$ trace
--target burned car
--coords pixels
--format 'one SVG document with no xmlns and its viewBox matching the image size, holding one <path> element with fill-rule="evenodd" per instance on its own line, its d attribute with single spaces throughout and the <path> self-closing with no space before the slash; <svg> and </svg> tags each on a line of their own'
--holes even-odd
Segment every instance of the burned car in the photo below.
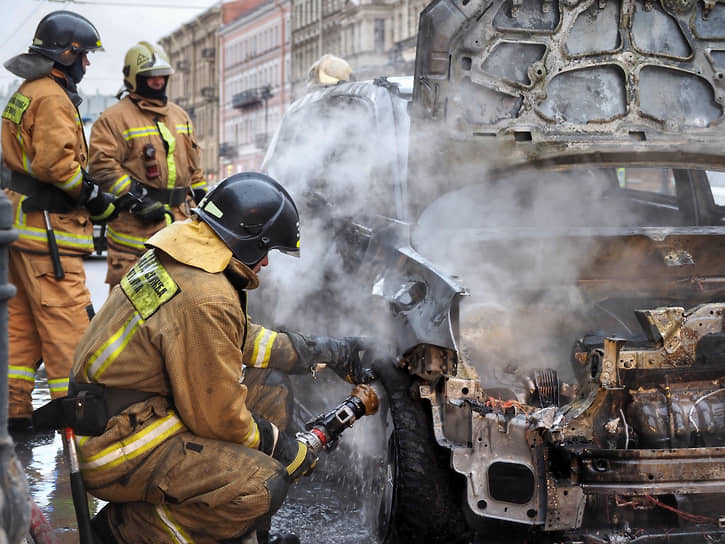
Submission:
<svg viewBox="0 0 725 544">
<path fill-rule="evenodd" d="M 468 542 L 531 542 L 542 543 L 725 542 L 725 225 L 725 125 L 725 4 L 713 1 L 631 0 L 434 0 L 421 14 L 412 104 L 408 171 L 409 221 L 381 218 L 359 228 L 367 237 L 359 278 L 389 309 L 382 334 L 394 347 L 395 359 L 378 365 L 387 392 L 386 487 L 378 512 L 381 542 Z"/>
</svg>

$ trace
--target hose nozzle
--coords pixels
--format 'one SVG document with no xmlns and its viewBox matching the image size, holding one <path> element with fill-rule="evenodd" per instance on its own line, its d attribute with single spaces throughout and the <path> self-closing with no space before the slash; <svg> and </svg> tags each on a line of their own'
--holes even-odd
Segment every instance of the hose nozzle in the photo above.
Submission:
<svg viewBox="0 0 725 544">
<path fill-rule="evenodd" d="M 355 421 L 365 415 L 371 415 L 377 412 L 379 405 L 379 400 L 376 393 L 369 385 L 359 384 L 353 390 L 350 395 L 334 409 L 317 417 L 306 424 L 307 431 L 297 433 L 298 440 L 302 441 L 317 455 L 323 448 L 332 449 L 336 444 L 338 438 L 345 429 L 352 426 Z"/>
</svg>

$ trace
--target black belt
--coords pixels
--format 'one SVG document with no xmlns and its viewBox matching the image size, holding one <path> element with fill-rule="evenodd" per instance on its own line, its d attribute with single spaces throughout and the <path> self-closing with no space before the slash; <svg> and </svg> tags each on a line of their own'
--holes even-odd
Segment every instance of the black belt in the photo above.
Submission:
<svg viewBox="0 0 725 544">
<path fill-rule="evenodd" d="M 9 181 L 8 188 L 18 193 L 28 196 L 33 196 L 41 189 L 39 186 L 40 182 L 31 176 L 14 171 L 11 171 L 11 176 Z"/>
<path fill-rule="evenodd" d="M 138 186 L 132 186 L 131 191 L 136 194 L 140 194 L 143 187 L 150 198 L 159 202 L 173 206 L 178 206 L 185 202 L 188 190 L 188 187 L 176 187 L 172 189 L 160 189 L 150 187 L 134 179 L 134 183 Z"/>
<path fill-rule="evenodd" d="M 97 436 L 103 433 L 110 418 L 120 413 L 131 405 L 146 400 L 160 394 L 141 391 L 108 387 L 98 384 L 81 384 L 69 379 L 68 397 L 58 398 L 53 400 L 33 412 L 33 426 L 36 431 L 45 431 L 70 427 L 79 435 Z"/>
<path fill-rule="evenodd" d="M 146 400 L 154 396 L 160 396 L 156 393 L 135 390 L 109 387 L 97 384 L 82 384 L 69 379 L 68 397 L 73 397 L 78 396 L 85 391 L 100 397 L 103 397 L 107 411 L 108 417 L 117 415 L 133 404 Z"/>
<path fill-rule="evenodd" d="M 33 199 L 33 210 L 44 210 L 55 213 L 68 213 L 77 208 L 77 204 L 72 197 L 51 183 L 44 183 L 26 174 L 12 170 L 8 186 L 8 188 L 13 191 L 24 195 Z M 27 212 L 32 210 L 25 209 L 25 202 L 22 209 Z"/>
</svg>

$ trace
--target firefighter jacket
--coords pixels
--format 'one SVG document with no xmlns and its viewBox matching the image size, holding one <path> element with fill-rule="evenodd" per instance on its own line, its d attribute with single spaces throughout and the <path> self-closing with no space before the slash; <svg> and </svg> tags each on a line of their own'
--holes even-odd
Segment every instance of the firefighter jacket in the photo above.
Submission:
<svg viewBox="0 0 725 544">
<path fill-rule="evenodd" d="M 242 383 L 242 350 L 246 329 L 244 289 L 257 288 L 257 276 L 247 267 L 232 257 L 231 252 L 205 223 L 195 220 L 175 222 L 148 240 L 149 249 L 124 277 L 94 318 L 77 346 L 71 376 L 78 383 L 100 383 L 109 387 L 148 392 L 156 395 L 132 405 L 110 419 L 102 436 L 77 437 L 81 455 L 81 469 L 90 488 L 107 485 L 135 468 L 157 446 L 170 437 L 187 430 L 201 437 L 243 444 L 257 449 L 260 431 L 245 404 L 247 389 Z"/>
<path fill-rule="evenodd" d="M 3 159 L 11 170 L 30 176 L 42 185 L 46 183 L 65 192 L 71 199 L 77 201 L 80 195 L 83 178 L 82 168 L 87 164 L 88 150 L 78 109 L 70 99 L 63 74 L 54 70 L 48 76 L 24 82 L 12 96 L 2 114 L 2 151 Z M 67 255 L 83 255 L 93 252 L 92 225 L 85 209 L 77 209 L 63 214 L 49 213 L 50 220 L 60 253 Z M 48 253 L 48 243 L 43 211 L 22 212 L 22 202 L 28 197 L 6 188 L 6 193 L 13 207 L 13 226 L 17 231 L 20 238 L 11 245 L 19 249 Z"/>
<path fill-rule="evenodd" d="M 207 189 L 200 165 L 200 152 L 189 116 L 182 108 L 172 103 L 153 100 L 131 93 L 103 112 L 93 125 L 90 144 L 89 172 L 104 190 L 118 196 L 128 192 L 135 180 L 156 193 L 151 196 L 167 205 L 177 219 L 189 216 L 189 206 L 185 197 L 191 193 L 190 189 Z M 167 223 L 150 224 L 145 223 L 130 213 L 122 212 L 119 217 L 107 226 L 108 247 L 138 255 L 144 252 L 144 242 Z"/>
</svg>

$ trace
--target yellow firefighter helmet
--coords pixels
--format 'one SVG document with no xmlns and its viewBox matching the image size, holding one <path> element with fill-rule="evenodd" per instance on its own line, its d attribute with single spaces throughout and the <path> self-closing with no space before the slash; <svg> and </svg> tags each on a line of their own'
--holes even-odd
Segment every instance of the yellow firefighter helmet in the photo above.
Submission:
<svg viewBox="0 0 725 544">
<path fill-rule="evenodd" d="M 141 41 L 128 50 L 125 57 L 123 71 L 125 88 L 134 93 L 138 87 L 137 78 L 139 75 L 143 77 L 168 76 L 174 73 L 174 71 L 165 52 L 160 46 L 145 41 Z"/>
<path fill-rule="evenodd" d="M 349 81 L 353 79 L 352 70 L 348 62 L 341 58 L 330 54 L 325 54 L 312 65 L 309 71 L 308 80 L 308 85 L 334 85 L 341 81 Z"/>
</svg>

